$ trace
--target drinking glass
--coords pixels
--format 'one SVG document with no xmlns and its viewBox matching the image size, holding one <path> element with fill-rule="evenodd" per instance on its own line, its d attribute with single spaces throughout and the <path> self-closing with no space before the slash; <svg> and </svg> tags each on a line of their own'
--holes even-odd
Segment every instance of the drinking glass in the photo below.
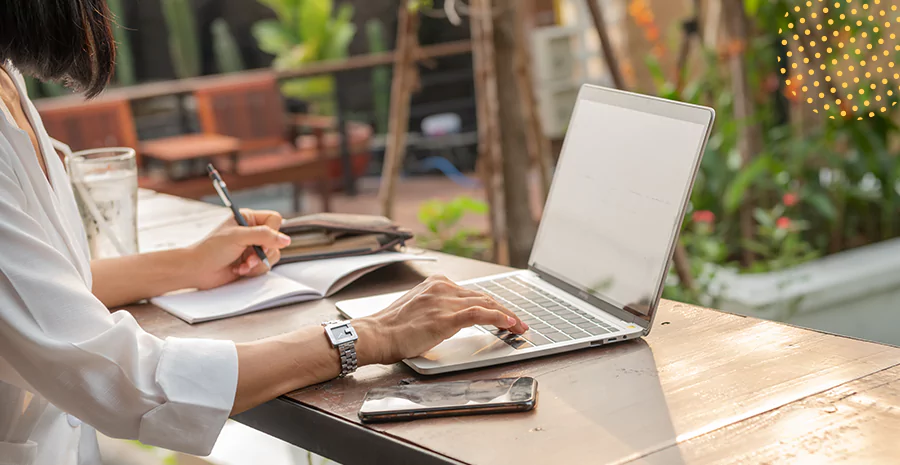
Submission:
<svg viewBox="0 0 900 465">
<path fill-rule="evenodd" d="M 92 259 L 130 255 L 138 252 L 137 216 L 137 205 L 138 183 L 136 155 L 134 149 L 114 147 L 79 151 L 66 157 L 66 165 L 73 188 L 77 205 L 86 231 Z"/>
</svg>

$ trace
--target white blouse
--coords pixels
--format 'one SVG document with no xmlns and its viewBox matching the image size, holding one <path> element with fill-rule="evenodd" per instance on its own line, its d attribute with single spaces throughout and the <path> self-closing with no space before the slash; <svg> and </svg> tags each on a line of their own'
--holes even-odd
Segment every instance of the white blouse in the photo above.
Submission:
<svg viewBox="0 0 900 465">
<path fill-rule="evenodd" d="M 168 338 L 164 341 L 143 331 L 128 311 L 110 312 L 93 294 L 87 242 L 66 172 L 33 104 L 27 99 L 23 77 L 10 67 L 5 67 L 16 83 L 26 113 L 39 140 L 50 182 L 42 171 L 29 136 L 15 124 L 6 107 L 0 102 L 0 193 L 0 465 L 100 465 L 95 429 L 111 437 L 139 440 L 143 443 L 197 455 L 208 455 L 233 406 L 238 374 L 237 351 L 232 341 Z"/>
</svg>

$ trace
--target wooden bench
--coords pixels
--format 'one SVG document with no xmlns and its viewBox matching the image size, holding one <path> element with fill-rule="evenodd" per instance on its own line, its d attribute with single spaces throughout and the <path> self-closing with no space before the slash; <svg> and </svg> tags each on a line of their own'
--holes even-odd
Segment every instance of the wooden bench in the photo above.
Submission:
<svg viewBox="0 0 900 465">
<path fill-rule="evenodd" d="M 307 184 L 315 184 L 322 199 L 323 211 L 330 211 L 331 180 L 341 175 L 342 166 L 337 158 L 342 137 L 334 130 L 337 125 L 333 118 L 304 115 L 287 115 L 275 78 L 270 74 L 239 81 L 227 81 L 200 89 L 195 93 L 199 118 L 203 133 L 139 142 L 129 102 L 121 99 L 74 102 L 69 106 L 54 106 L 43 109 L 40 113 L 50 135 L 66 143 L 74 150 L 116 146 L 135 147 L 139 166 L 146 167 L 149 158 L 163 162 L 167 168 L 163 173 L 150 173 L 144 168 L 139 179 L 140 186 L 161 192 L 196 199 L 216 193 L 206 176 L 180 178 L 172 167 L 181 161 L 214 159 L 230 188 L 236 190 L 252 188 L 270 184 L 289 183 L 294 187 L 294 210 L 300 211 L 297 190 Z M 347 129 L 356 175 L 365 170 L 370 156 L 371 126 L 350 122 Z"/>
</svg>

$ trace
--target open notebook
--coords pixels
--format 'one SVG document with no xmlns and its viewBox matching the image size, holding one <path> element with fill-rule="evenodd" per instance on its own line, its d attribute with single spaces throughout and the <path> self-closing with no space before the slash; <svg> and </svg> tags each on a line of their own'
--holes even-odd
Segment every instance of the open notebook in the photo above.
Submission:
<svg viewBox="0 0 900 465">
<path fill-rule="evenodd" d="M 394 252 L 384 252 L 375 254 L 278 265 L 269 273 L 258 277 L 243 279 L 215 289 L 199 291 L 195 290 L 170 294 L 151 299 L 152 303 L 191 324 L 229 317 L 289 304 L 319 299 L 331 296 L 363 275 L 389 264 L 408 261 L 435 260 L 432 257 Z"/>
</svg>

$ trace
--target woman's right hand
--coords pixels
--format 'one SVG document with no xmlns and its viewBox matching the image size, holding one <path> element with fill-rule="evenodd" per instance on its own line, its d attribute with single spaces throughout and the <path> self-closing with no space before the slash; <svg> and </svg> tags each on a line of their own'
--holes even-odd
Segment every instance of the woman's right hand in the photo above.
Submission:
<svg viewBox="0 0 900 465">
<path fill-rule="evenodd" d="M 475 325 L 490 325 L 519 334 L 528 330 L 528 326 L 512 312 L 487 295 L 462 288 L 441 275 L 429 278 L 384 310 L 370 317 L 354 320 L 353 325 L 358 334 L 357 349 L 360 364 L 389 364 L 420 355 L 426 352 L 457 333 L 461 329 Z"/>
</svg>

